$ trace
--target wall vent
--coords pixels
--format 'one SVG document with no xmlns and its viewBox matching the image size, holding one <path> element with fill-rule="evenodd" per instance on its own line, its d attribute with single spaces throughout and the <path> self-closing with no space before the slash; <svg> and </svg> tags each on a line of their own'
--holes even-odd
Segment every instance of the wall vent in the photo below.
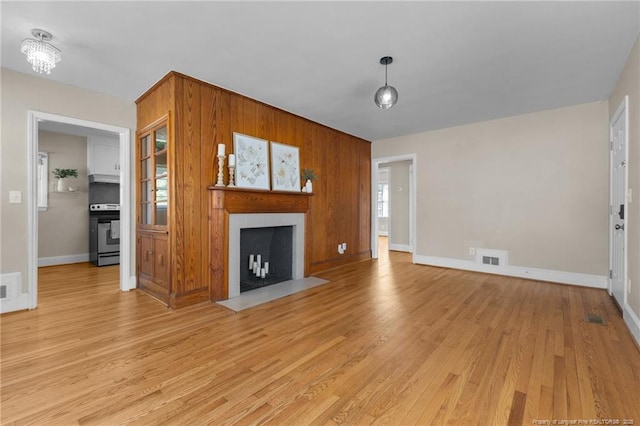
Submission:
<svg viewBox="0 0 640 426">
<path fill-rule="evenodd" d="M 14 273 L 8 273 L 0 274 L 0 313 L 4 313 L 22 309 L 28 309 L 28 295 L 21 292 L 21 273 L 16 272 Z"/>
<path fill-rule="evenodd" d="M 508 252 L 504 250 L 489 249 L 483 248 L 476 248 L 476 262 L 490 267 L 505 268 L 508 264 Z"/>
<path fill-rule="evenodd" d="M 8 273 L 6 274 L 0 274 L 0 300 L 4 303 L 10 302 L 17 298 L 20 293 L 21 277 L 21 273 Z"/>
<path fill-rule="evenodd" d="M 500 258 L 496 257 L 488 256 L 483 256 L 482 259 L 482 263 L 485 264 L 490 265 L 494 265 L 499 266 L 500 264 Z"/>
</svg>

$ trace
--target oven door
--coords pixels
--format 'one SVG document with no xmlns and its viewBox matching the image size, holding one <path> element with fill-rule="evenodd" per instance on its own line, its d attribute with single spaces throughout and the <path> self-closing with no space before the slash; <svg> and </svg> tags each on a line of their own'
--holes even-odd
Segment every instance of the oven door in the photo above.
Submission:
<svg viewBox="0 0 640 426">
<path fill-rule="evenodd" d="M 118 264 L 119 262 L 120 241 L 119 230 L 119 220 L 108 220 L 102 219 L 98 221 L 97 228 L 97 248 L 98 266 Z"/>
</svg>

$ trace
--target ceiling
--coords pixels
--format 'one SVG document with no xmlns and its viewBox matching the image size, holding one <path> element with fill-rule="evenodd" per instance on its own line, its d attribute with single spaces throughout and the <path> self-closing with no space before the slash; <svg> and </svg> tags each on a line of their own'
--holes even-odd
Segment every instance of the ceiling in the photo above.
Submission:
<svg viewBox="0 0 640 426">
<path fill-rule="evenodd" d="M 371 141 L 397 136 L 548 109 L 608 99 L 640 29 L 640 1 L 615 2 L 265 2 L 95 2 L 1 2 L 2 23 L 1 58 L 3 67 L 26 73 L 33 73 L 20 51 L 20 42 L 30 36 L 31 28 L 41 28 L 54 34 L 53 44 L 62 50 L 62 60 L 47 78 L 133 101 L 172 69 Z M 399 90 L 399 103 L 390 110 L 378 110 L 373 101 L 374 92 L 384 83 L 384 66 L 378 60 L 387 54 L 395 58 L 388 70 L 388 82 Z"/>
<path fill-rule="evenodd" d="M 38 122 L 38 130 L 73 135 L 83 137 L 91 137 L 96 136 L 105 139 L 111 139 L 115 141 L 119 141 L 119 134 L 117 133 L 104 130 L 54 121 L 43 120 Z"/>
</svg>

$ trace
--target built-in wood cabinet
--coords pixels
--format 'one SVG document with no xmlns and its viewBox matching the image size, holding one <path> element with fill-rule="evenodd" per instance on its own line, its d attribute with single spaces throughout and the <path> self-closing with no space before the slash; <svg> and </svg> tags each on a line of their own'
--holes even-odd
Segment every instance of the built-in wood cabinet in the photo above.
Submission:
<svg viewBox="0 0 640 426">
<path fill-rule="evenodd" d="M 138 260 L 138 282 L 140 287 L 162 301 L 168 304 L 169 298 L 170 283 L 169 262 L 169 251 L 168 236 L 166 233 L 146 232 L 139 232 L 137 238 Z"/>
<path fill-rule="evenodd" d="M 170 177 L 168 164 L 169 142 L 169 125 L 168 115 L 166 115 L 137 132 L 136 158 L 137 230 L 137 270 L 138 286 L 164 302 L 169 304 L 170 286 L 170 270 L 169 266 L 170 256 L 168 219 L 169 211 L 169 181 Z"/>
<path fill-rule="evenodd" d="M 137 166 L 138 198 L 138 224 L 141 229 L 148 229 L 158 231 L 166 231 L 168 224 L 168 184 L 169 180 L 168 165 L 168 119 L 164 117 L 159 121 L 138 133 L 138 162 Z"/>
<path fill-rule="evenodd" d="M 140 151 L 137 158 L 138 237 L 148 238 L 145 233 L 162 233 L 166 234 L 168 267 L 167 272 L 166 303 L 173 308 L 225 297 L 223 293 L 212 287 L 212 272 L 225 267 L 217 264 L 223 257 L 211 255 L 223 249 L 212 235 L 222 230 L 210 229 L 211 208 L 209 188 L 216 183 L 218 170 L 217 145 L 225 143 L 227 155 L 233 152 L 233 132 L 240 133 L 299 148 L 300 167 L 314 169 L 319 178 L 314 184 L 313 197 L 302 197 L 308 201 L 305 270 L 310 274 L 343 264 L 371 257 L 371 145 L 369 141 L 335 130 L 258 101 L 175 72 L 170 72 L 137 100 L 138 143 Z M 144 283 L 158 282 L 157 259 L 145 258 L 145 277 L 138 286 L 152 293 Z M 144 240 L 145 249 L 138 248 L 139 259 L 145 250 L 157 253 L 156 240 Z M 166 121 L 166 145 L 157 145 L 164 121 Z M 249 197 L 242 191 L 226 191 L 227 197 Z M 337 245 L 346 242 L 348 249 L 343 255 L 337 252 Z M 223 168 L 224 182 L 228 184 L 228 170 Z M 166 289 L 158 284 L 154 289 Z"/>
</svg>

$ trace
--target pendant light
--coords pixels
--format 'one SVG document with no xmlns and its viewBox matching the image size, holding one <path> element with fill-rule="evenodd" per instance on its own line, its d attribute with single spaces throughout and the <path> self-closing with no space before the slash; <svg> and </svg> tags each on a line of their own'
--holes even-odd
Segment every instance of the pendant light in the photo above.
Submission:
<svg viewBox="0 0 640 426">
<path fill-rule="evenodd" d="M 21 52 L 25 54 L 34 71 L 41 73 L 50 74 L 51 71 L 61 59 L 61 51 L 49 43 L 52 38 L 52 34 L 40 29 L 33 29 L 31 32 L 35 39 L 26 39 L 21 42 Z"/>
<path fill-rule="evenodd" d="M 397 103 L 398 97 L 398 92 L 394 87 L 387 84 L 387 66 L 393 62 L 393 58 L 389 56 L 385 56 L 380 59 L 381 64 L 385 65 L 385 85 L 379 88 L 375 94 L 374 99 L 377 106 L 382 109 L 388 109 L 392 107 Z"/>
</svg>

